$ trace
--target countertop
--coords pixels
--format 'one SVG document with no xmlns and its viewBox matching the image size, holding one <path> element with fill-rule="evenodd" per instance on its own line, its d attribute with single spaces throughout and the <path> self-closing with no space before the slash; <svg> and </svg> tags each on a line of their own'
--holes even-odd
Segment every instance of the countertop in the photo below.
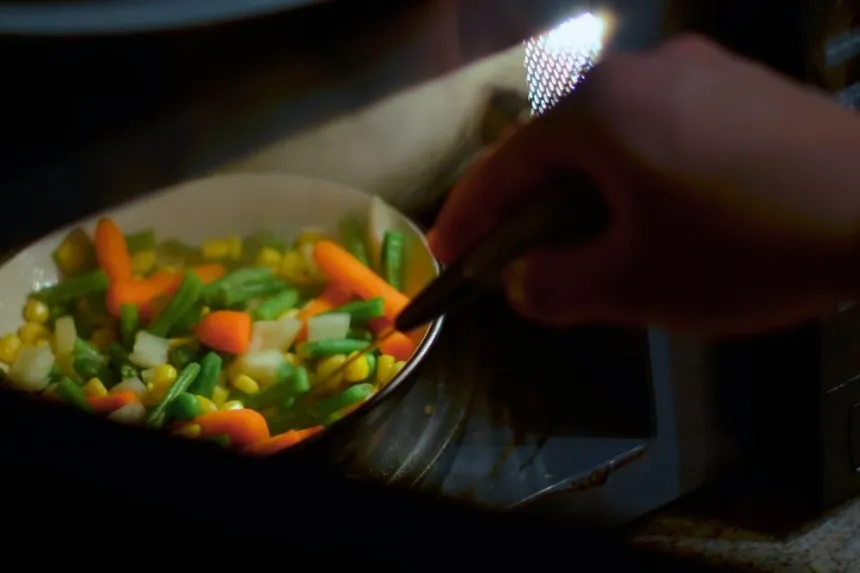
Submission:
<svg viewBox="0 0 860 573">
<path fill-rule="evenodd" d="M 711 564 L 733 566 L 752 573 L 860 573 L 860 498 L 856 498 L 813 518 L 790 515 L 789 504 L 765 509 L 756 501 L 739 497 L 727 502 L 725 497 L 704 495 L 697 499 L 674 504 L 642 521 L 634 530 L 634 543 L 679 555 L 699 558 Z"/>
</svg>

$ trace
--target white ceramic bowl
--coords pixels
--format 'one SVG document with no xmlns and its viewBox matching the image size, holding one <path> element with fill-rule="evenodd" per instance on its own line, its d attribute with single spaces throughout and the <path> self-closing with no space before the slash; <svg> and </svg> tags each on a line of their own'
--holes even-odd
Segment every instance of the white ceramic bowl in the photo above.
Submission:
<svg viewBox="0 0 860 573">
<path fill-rule="evenodd" d="M 0 267 L 0 334 L 16 331 L 22 323 L 21 311 L 30 292 L 57 282 L 58 274 L 52 259 L 53 252 L 70 230 L 81 226 L 91 233 L 99 217 L 110 216 L 127 233 L 153 228 L 159 241 L 172 238 L 196 245 L 204 240 L 238 234 L 244 236 L 263 230 L 271 230 L 289 241 L 305 228 L 318 228 L 336 233 L 338 222 L 348 214 L 366 218 L 370 208 L 372 196 L 339 184 L 297 176 L 276 174 L 231 174 L 198 180 L 175 186 L 60 229 L 24 249 Z M 400 213 L 393 216 L 393 230 L 403 233 L 407 251 L 405 294 L 412 297 L 440 271 L 419 228 Z M 424 355 L 439 329 L 439 322 L 426 329 L 424 338 L 409 363 L 388 386 L 359 410 L 370 408 L 407 378 Z"/>
</svg>

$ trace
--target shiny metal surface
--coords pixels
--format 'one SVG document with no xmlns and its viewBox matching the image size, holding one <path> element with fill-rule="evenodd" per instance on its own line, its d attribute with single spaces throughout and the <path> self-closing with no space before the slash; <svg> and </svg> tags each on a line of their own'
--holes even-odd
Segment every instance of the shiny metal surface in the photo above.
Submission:
<svg viewBox="0 0 860 573">
<path fill-rule="evenodd" d="M 558 103 L 560 99 L 572 91 L 595 62 L 605 42 L 608 22 L 590 12 L 568 20 L 551 30 L 525 41 L 525 63 L 529 97 L 533 114 L 540 115 Z"/>
</svg>

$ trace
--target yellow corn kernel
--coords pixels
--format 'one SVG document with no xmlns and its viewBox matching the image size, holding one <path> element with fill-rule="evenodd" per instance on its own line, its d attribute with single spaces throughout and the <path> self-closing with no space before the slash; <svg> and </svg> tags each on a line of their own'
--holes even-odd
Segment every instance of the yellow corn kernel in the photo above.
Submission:
<svg viewBox="0 0 860 573">
<path fill-rule="evenodd" d="M 288 352 L 284 354 L 284 359 L 289 365 L 294 366 L 298 366 L 299 364 L 299 360 L 295 354 Z"/>
<path fill-rule="evenodd" d="M 10 365 L 14 362 L 23 343 L 20 337 L 16 334 L 6 334 L 0 341 L 0 362 Z"/>
<path fill-rule="evenodd" d="M 172 384 L 176 379 L 178 374 L 176 368 L 169 364 L 162 364 L 154 368 L 153 373 L 152 381 L 155 385 L 159 386 L 163 385 L 168 386 Z"/>
<path fill-rule="evenodd" d="M 33 299 L 29 299 L 26 305 L 23 314 L 25 321 L 43 324 L 47 322 L 50 315 L 50 311 L 49 307 L 40 301 Z"/>
<path fill-rule="evenodd" d="M 157 252 L 153 249 L 147 249 L 135 253 L 131 258 L 131 265 L 133 273 L 141 276 L 146 275 L 152 271 L 157 262 Z"/>
<path fill-rule="evenodd" d="M 211 400 L 201 395 L 194 395 L 203 414 L 214 412 L 218 410 L 218 406 Z"/>
<path fill-rule="evenodd" d="M 229 396 L 229 391 L 226 387 L 219 385 L 213 390 L 212 401 L 216 406 L 220 408 L 227 400 Z"/>
<path fill-rule="evenodd" d="M 301 246 L 307 244 L 313 244 L 322 240 L 327 239 L 326 235 L 322 232 L 309 230 L 300 233 L 296 239 L 296 245 Z"/>
<path fill-rule="evenodd" d="M 238 400 L 230 400 L 221 405 L 219 409 L 222 410 L 240 410 L 244 408 L 244 406 L 242 402 Z"/>
<path fill-rule="evenodd" d="M 224 385 L 228 386 L 241 375 L 243 374 L 241 362 L 239 358 L 234 358 L 221 373 L 225 376 L 223 380 L 219 379 L 219 383 L 223 383 Z"/>
<path fill-rule="evenodd" d="M 201 251 L 204 258 L 212 260 L 224 259 L 228 256 L 230 249 L 229 243 L 225 240 L 220 240 L 216 239 L 214 240 L 204 241 L 201 245 Z"/>
<path fill-rule="evenodd" d="M 406 364 L 406 361 L 398 361 L 394 363 L 392 374 L 392 378 L 399 374 Z"/>
<path fill-rule="evenodd" d="M 143 403 L 148 406 L 158 402 L 162 399 L 167 391 L 176 379 L 177 375 L 177 370 L 171 365 L 165 363 L 154 368 L 149 376 L 150 380 L 146 382 L 147 394 Z"/>
<path fill-rule="evenodd" d="M 64 273 L 69 274 L 75 273 L 86 263 L 87 255 L 86 250 L 70 235 L 60 244 L 55 253 L 55 260 L 57 264 Z"/>
<path fill-rule="evenodd" d="M 182 346 L 194 344 L 196 341 L 194 337 L 180 337 L 178 338 L 173 338 L 169 339 L 170 347 L 175 348 Z"/>
<path fill-rule="evenodd" d="M 278 274 L 284 278 L 292 280 L 301 280 L 303 275 L 304 259 L 298 251 L 291 250 L 286 252 L 281 259 Z"/>
<path fill-rule="evenodd" d="M 245 374 L 241 374 L 233 380 L 232 384 L 235 389 L 246 394 L 255 394 L 260 391 L 259 384 L 253 379 Z"/>
<path fill-rule="evenodd" d="M 377 386 L 385 386 L 394 377 L 395 357 L 388 355 L 382 355 L 377 358 L 376 381 Z"/>
<path fill-rule="evenodd" d="M 205 316 L 211 312 L 211 309 L 207 306 L 205 306 L 201 308 L 200 316 L 202 317 Z"/>
<path fill-rule="evenodd" d="M 108 391 L 100 379 L 96 378 L 92 378 L 87 383 L 83 385 L 82 390 L 85 395 L 89 397 L 100 397 L 108 395 Z"/>
<path fill-rule="evenodd" d="M 370 374 L 370 366 L 365 356 L 362 357 L 349 363 L 344 370 L 344 377 L 347 382 L 356 383 L 365 380 Z M 354 352 L 349 355 L 348 360 L 353 359 L 359 352 Z"/>
<path fill-rule="evenodd" d="M 159 403 L 166 391 L 166 389 L 156 387 L 152 382 L 145 383 L 146 393 L 141 401 L 147 407 L 152 407 Z"/>
<path fill-rule="evenodd" d="M 107 352 L 109 348 L 117 339 L 114 329 L 110 328 L 100 328 L 93 331 L 91 337 L 91 343 L 98 349 L 103 352 Z"/>
<path fill-rule="evenodd" d="M 276 272 L 279 268 L 282 256 L 280 252 L 277 249 L 269 247 L 264 247 L 259 252 L 256 258 L 256 265 L 269 268 Z"/>
<path fill-rule="evenodd" d="M 228 250 L 228 256 L 232 259 L 236 260 L 242 257 L 243 249 L 243 241 L 241 237 L 237 235 L 234 235 L 226 239 Z"/>
<path fill-rule="evenodd" d="M 320 360 L 316 369 L 316 379 L 324 382 L 327 387 L 334 388 L 342 384 L 344 376 L 344 372 L 339 372 L 335 374 L 343 365 L 346 359 L 346 355 L 333 355 Z"/>
<path fill-rule="evenodd" d="M 195 424 L 190 424 L 182 427 L 174 431 L 172 435 L 189 439 L 194 439 L 200 437 L 202 430 L 202 426 Z"/>
<path fill-rule="evenodd" d="M 35 345 L 40 339 L 47 339 L 50 335 L 50 331 L 43 325 L 36 322 L 28 322 L 21 326 L 18 332 L 18 335 L 24 344 Z"/>
<path fill-rule="evenodd" d="M 295 308 L 287 311 L 286 311 L 278 317 L 279 320 L 285 318 L 296 318 L 300 314 L 300 310 Z"/>
</svg>

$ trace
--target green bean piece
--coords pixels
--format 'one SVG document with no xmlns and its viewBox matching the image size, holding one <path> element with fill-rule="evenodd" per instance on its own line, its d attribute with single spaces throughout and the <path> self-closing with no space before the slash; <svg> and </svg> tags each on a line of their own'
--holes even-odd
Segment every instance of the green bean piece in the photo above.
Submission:
<svg viewBox="0 0 860 573">
<path fill-rule="evenodd" d="M 110 346 L 108 351 L 109 363 L 113 370 L 119 372 L 122 380 L 126 380 L 132 378 L 140 378 L 140 373 L 138 369 L 129 359 L 129 353 L 122 345 L 115 343 Z"/>
<path fill-rule="evenodd" d="M 346 217 L 339 222 L 339 231 L 341 242 L 348 252 L 365 265 L 370 266 L 369 258 L 364 236 L 364 228 L 355 217 Z"/>
<path fill-rule="evenodd" d="M 201 395 L 207 398 L 211 398 L 216 387 L 222 370 L 223 360 L 221 356 L 213 351 L 209 351 L 203 357 L 200 362 L 200 371 L 193 383 L 190 386 L 188 391 L 193 394 Z"/>
<path fill-rule="evenodd" d="M 335 421 L 336 415 L 342 410 L 347 407 L 366 400 L 374 394 L 374 385 L 366 383 L 361 383 L 350 387 L 339 394 L 327 399 L 318 402 L 310 406 L 309 410 L 311 414 L 320 424 L 327 425 Z"/>
<path fill-rule="evenodd" d="M 352 301 L 324 313 L 324 314 L 337 313 L 345 313 L 350 315 L 350 323 L 354 324 L 368 321 L 374 318 L 380 317 L 384 315 L 384 303 L 382 297 L 372 298 L 373 299 Z"/>
<path fill-rule="evenodd" d="M 187 265 L 192 265 L 204 262 L 199 248 L 175 239 L 169 239 L 157 245 L 157 253 L 162 265 L 166 261 L 173 261 L 177 263 L 183 263 Z"/>
<path fill-rule="evenodd" d="M 202 409 L 198 400 L 193 394 L 185 392 L 178 395 L 170 404 L 167 410 L 167 418 L 182 421 L 188 421 L 202 414 Z"/>
<path fill-rule="evenodd" d="M 153 229 L 149 229 L 129 234 L 125 236 L 127 250 L 131 255 L 141 251 L 155 249 L 157 246 L 157 242 L 155 233 Z"/>
<path fill-rule="evenodd" d="M 32 295 L 49 306 L 56 305 L 64 305 L 92 295 L 106 292 L 109 285 L 108 279 L 103 270 L 100 269 L 72 277 L 62 281 L 53 286 L 45 288 Z"/>
<path fill-rule="evenodd" d="M 337 340 L 324 340 L 304 343 L 301 348 L 301 353 L 308 358 L 317 358 L 341 354 L 348 354 L 355 351 L 359 351 L 364 349 L 370 345 L 369 341 L 348 339 L 339 339 Z"/>
<path fill-rule="evenodd" d="M 202 306 L 196 304 L 182 315 L 173 326 L 168 334 L 172 337 L 184 336 L 190 334 L 193 330 L 195 325 L 199 323 L 202 316 Z"/>
<path fill-rule="evenodd" d="M 126 349 L 131 350 L 134 344 L 136 334 L 140 324 L 138 306 L 131 304 L 123 304 L 120 308 L 120 325 L 122 344 Z"/>
<path fill-rule="evenodd" d="M 267 248 L 275 249 L 282 252 L 286 249 L 286 242 L 280 237 L 272 231 L 264 230 L 248 237 L 243 240 L 243 260 L 249 263 L 255 261 L 257 256 L 262 249 Z"/>
<path fill-rule="evenodd" d="M 279 293 L 288 287 L 287 283 L 279 278 L 270 277 L 266 279 L 256 282 L 239 285 L 229 288 L 223 289 L 215 299 L 214 305 L 229 308 L 245 303 L 255 298 L 271 296 Z"/>
<path fill-rule="evenodd" d="M 255 320 L 265 321 L 274 320 L 295 307 L 299 299 L 299 293 L 296 289 L 290 288 L 286 288 L 280 292 L 264 300 L 256 309 L 254 313 Z"/>
<path fill-rule="evenodd" d="M 192 362 L 183 368 L 172 385 L 169 387 L 164 396 L 148 414 L 146 420 L 146 426 L 157 429 L 162 427 L 166 419 L 166 415 L 167 409 L 177 396 L 187 391 L 190 386 L 198 375 L 201 369 L 200 365 Z"/>
<path fill-rule="evenodd" d="M 48 326 L 53 329 L 56 321 L 59 318 L 70 314 L 68 308 L 64 305 L 51 305 L 49 309 L 49 313 Z"/>
<path fill-rule="evenodd" d="M 272 269 L 266 268 L 242 268 L 227 274 L 205 286 L 203 293 L 203 297 L 204 303 L 210 306 L 216 301 L 222 291 L 228 289 L 235 288 L 242 285 L 259 282 L 273 277 Z"/>
<path fill-rule="evenodd" d="M 55 363 L 51 368 L 49 375 L 49 383 L 58 383 L 64 376 L 61 368 Z"/>
<path fill-rule="evenodd" d="M 393 287 L 398 291 L 402 291 L 403 285 L 404 250 L 403 241 L 403 235 L 397 232 L 391 231 L 386 231 L 383 240 L 381 262 L 383 278 Z"/>
<path fill-rule="evenodd" d="M 102 362 L 104 361 L 104 357 L 101 352 L 89 343 L 78 336 L 75 341 L 73 347 L 73 356 L 76 358 L 83 357 Z"/>
<path fill-rule="evenodd" d="M 364 354 L 365 361 L 366 359 L 368 366 L 368 377 L 364 380 L 372 380 L 375 374 L 377 365 L 377 356 L 372 352 L 368 352 Z"/>
<path fill-rule="evenodd" d="M 57 384 L 54 390 L 55 394 L 64 401 L 81 409 L 87 411 L 92 411 L 92 407 L 88 402 L 85 395 L 80 387 L 69 377 L 63 377 Z"/>
<path fill-rule="evenodd" d="M 308 412 L 295 398 L 291 397 L 286 399 L 280 410 L 273 416 L 267 420 L 271 435 L 276 435 L 292 429 L 306 428 L 310 426 L 317 425 L 317 422 Z"/>
<path fill-rule="evenodd" d="M 165 337 L 180 318 L 196 304 L 202 295 L 204 285 L 196 273 L 190 272 L 185 275 L 177 291 L 166 307 L 149 327 L 148 332 L 154 336 Z"/>
<path fill-rule="evenodd" d="M 198 349 L 195 345 L 187 344 L 173 348 L 170 354 L 170 361 L 173 366 L 180 370 L 190 363 L 194 361 L 198 353 Z"/>
<path fill-rule="evenodd" d="M 289 398 L 293 398 L 306 393 L 310 390 L 310 383 L 307 370 L 303 367 L 298 367 L 294 369 L 291 368 L 287 375 L 279 378 L 260 392 L 252 397 L 251 401 L 251 407 L 258 409 L 266 409 L 278 406 L 282 404 Z"/>
<path fill-rule="evenodd" d="M 373 342 L 374 338 L 373 333 L 366 329 L 360 328 L 350 328 L 347 335 L 347 338 L 357 340 L 361 340 L 369 342 Z"/>
<path fill-rule="evenodd" d="M 87 357 L 82 356 L 73 359 L 73 369 L 80 375 L 83 380 L 88 380 L 92 378 L 97 378 L 108 388 L 119 382 L 117 373 L 112 370 L 109 365 L 102 361 Z"/>
</svg>

